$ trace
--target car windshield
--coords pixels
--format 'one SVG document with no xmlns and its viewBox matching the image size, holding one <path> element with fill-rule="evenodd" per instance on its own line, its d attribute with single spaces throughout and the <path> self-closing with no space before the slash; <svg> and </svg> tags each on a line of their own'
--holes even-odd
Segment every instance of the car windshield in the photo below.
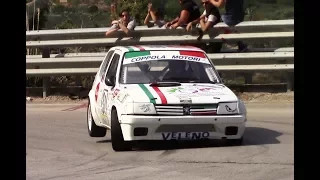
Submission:
<svg viewBox="0 0 320 180">
<path fill-rule="evenodd" d="M 219 82 L 218 76 L 206 55 L 203 52 L 193 51 L 136 51 L 134 52 L 127 52 L 124 56 L 121 69 L 120 76 L 120 83 L 125 84 L 145 84 L 157 82 L 168 82 L 191 83 L 215 83 Z"/>
</svg>

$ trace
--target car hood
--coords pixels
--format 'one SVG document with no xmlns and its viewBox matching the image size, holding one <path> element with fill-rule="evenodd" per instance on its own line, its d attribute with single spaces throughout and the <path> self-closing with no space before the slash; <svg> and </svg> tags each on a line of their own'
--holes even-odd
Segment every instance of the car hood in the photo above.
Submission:
<svg viewBox="0 0 320 180">
<path fill-rule="evenodd" d="M 142 103 L 151 102 L 157 104 L 180 104 L 184 103 L 193 104 L 203 104 L 225 102 L 238 101 L 237 97 L 229 88 L 224 85 L 220 84 L 202 84 L 204 83 L 198 84 L 182 83 L 181 86 L 159 87 L 156 86 L 152 87 L 147 84 L 123 85 L 121 85 L 121 89 L 124 90 L 124 93 L 132 98 L 133 102 Z"/>
</svg>

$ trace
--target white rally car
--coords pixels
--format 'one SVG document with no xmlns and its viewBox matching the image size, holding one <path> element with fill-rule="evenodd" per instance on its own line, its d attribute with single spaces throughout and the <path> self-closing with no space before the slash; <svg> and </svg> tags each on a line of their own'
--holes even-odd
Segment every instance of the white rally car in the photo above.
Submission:
<svg viewBox="0 0 320 180">
<path fill-rule="evenodd" d="M 227 87 L 223 85 L 217 71 L 205 52 L 199 48 L 187 46 L 156 46 L 120 46 L 112 47 L 106 55 L 95 77 L 92 88 L 89 93 L 89 99 L 87 115 L 88 132 L 91 137 L 105 137 L 107 129 L 111 130 L 111 136 L 112 146 L 115 151 L 130 150 L 132 145 L 131 141 L 142 140 L 188 140 L 211 139 L 223 139 L 234 144 L 242 144 L 246 120 L 246 108 L 243 102 Z"/>
</svg>

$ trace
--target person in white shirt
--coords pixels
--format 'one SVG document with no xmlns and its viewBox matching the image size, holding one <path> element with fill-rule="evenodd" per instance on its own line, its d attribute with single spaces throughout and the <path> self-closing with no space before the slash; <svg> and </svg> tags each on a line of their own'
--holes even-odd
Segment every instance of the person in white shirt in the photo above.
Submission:
<svg viewBox="0 0 320 180">
<path fill-rule="evenodd" d="M 130 17 L 129 12 L 126 10 L 124 10 L 119 14 L 120 18 L 119 20 L 115 20 L 110 24 L 112 24 L 111 28 L 107 31 L 105 35 L 108 37 L 109 36 L 120 29 L 127 35 L 130 35 L 130 31 L 131 32 L 135 29 L 136 25 L 136 20 L 134 18 Z"/>
<path fill-rule="evenodd" d="M 187 27 L 186 28 L 187 31 L 191 31 L 194 24 L 197 28 L 199 35 L 197 39 L 199 42 L 202 38 L 205 31 L 206 32 L 212 28 L 218 23 L 221 22 L 221 16 L 218 8 L 213 5 L 208 1 L 210 0 L 201 0 L 201 2 L 205 9 L 201 16 L 197 19 L 188 23 Z M 219 42 L 214 42 L 216 43 L 210 42 L 212 43 L 206 43 L 202 45 L 202 49 L 206 49 L 204 50 L 209 53 L 213 53 L 220 52 L 223 43 Z"/>
<path fill-rule="evenodd" d="M 201 28 L 202 32 L 206 32 L 207 31 L 215 25 L 220 22 L 221 22 L 221 16 L 219 11 L 218 8 L 213 5 L 208 1 L 210 0 L 201 0 L 203 5 L 205 9 L 202 15 L 197 19 L 188 23 L 186 30 L 189 31 L 192 29 L 192 26 L 197 24 L 197 27 Z"/>
</svg>

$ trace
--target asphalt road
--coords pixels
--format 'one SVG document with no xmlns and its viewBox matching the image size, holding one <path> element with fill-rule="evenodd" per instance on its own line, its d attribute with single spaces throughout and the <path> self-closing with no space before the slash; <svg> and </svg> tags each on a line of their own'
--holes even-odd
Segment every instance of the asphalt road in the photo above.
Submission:
<svg viewBox="0 0 320 180">
<path fill-rule="evenodd" d="M 194 180 L 290 180 L 294 180 L 294 125 L 293 104 L 285 104 L 277 103 L 267 104 L 252 103 L 247 104 L 249 117 L 243 146 L 227 147 L 218 142 L 206 146 L 195 143 L 184 143 L 179 145 L 163 143 L 141 144 L 136 150 L 128 152 L 114 152 L 111 147 L 109 131 L 105 138 L 89 138 L 86 127 L 86 107 L 71 108 L 76 105 L 45 105 L 27 104 L 27 118 L 26 122 L 27 144 L 27 172 L 27 179 L 34 180 L 47 180 L 52 179 L 71 180 L 122 180 L 126 179 L 149 180 Z"/>
</svg>

